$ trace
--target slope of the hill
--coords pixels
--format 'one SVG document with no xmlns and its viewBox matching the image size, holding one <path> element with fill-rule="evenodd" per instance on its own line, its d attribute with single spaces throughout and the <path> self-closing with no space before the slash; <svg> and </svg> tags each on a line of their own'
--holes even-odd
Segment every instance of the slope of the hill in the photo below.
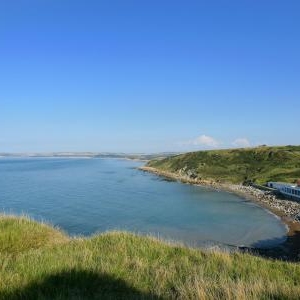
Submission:
<svg viewBox="0 0 300 300">
<path fill-rule="evenodd" d="M 201 251 L 180 246 L 170 245 L 150 237 L 143 237 L 128 233 L 120 232 L 111 232 L 84 239 L 69 238 L 59 231 L 51 227 L 23 218 L 0 216 L 0 299 L 161 299 L 299 299 L 300 291 L 300 264 L 268 260 L 247 254 Z M 23 238 L 27 240 L 25 246 L 19 241 Z"/>
<path fill-rule="evenodd" d="M 210 180 L 225 183 L 236 183 L 253 182 L 263 184 L 269 181 L 273 181 L 294 182 L 300 178 L 300 146 L 289 146 L 273 147 L 261 146 L 263 147 L 252 148 L 236 149 L 216 150 L 193 152 L 170 157 L 160 160 L 152 160 L 146 166 L 162 171 L 173 173 L 181 176 L 185 176 L 200 180 Z"/>
</svg>

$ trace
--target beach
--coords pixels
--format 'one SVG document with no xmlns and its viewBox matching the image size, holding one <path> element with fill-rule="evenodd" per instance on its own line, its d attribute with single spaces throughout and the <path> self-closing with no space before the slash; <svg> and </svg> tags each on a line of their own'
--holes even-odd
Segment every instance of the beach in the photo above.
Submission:
<svg viewBox="0 0 300 300">
<path fill-rule="evenodd" d="M 138 169 L 148 172 L 173 180 L 179 181 L 185 183 L 209 187 L 218 190 L 234 193 L 246 199 L 256 203 L 273 214 L 280 218 L 282 222 L 286 225 L 288 229 L 286 241 L 279 245 L 268 249 L 241 247 L 240 250 L 244 252 L 249 252 L 253 254 L 271 258 L 292 261 L 300 261 L 300 203 L 292 200 L 288 200 L 278 195 L 275 195 L 269 192 L 263 191 L 251 186 L 246 186 L 239 184 L 235 184 L 223 183 L 211 180 L 200 180 L 196 178 L 192 178 L 187 175 L 176 174 L 171 172 L 164 171 L 151 167 L 143 166 Z"/>
</svg>

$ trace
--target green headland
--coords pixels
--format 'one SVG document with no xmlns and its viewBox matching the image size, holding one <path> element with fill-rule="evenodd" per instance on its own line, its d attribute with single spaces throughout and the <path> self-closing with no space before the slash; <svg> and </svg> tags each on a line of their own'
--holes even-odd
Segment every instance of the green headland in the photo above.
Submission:
<svg viewBox="0 0 300 300">
<path fill-rule="evenodd" d="M 216 150 L 193 152 L 169 157 L 164 159 L 150 161 L 147 166 L 159 170 L 173 173 L 179 175 L 205 181 L 212 181 L 224 183 L 242 183 L 253 182 L 259 184 L 263 184 L 269 181 L 280 181 L 293 183 L 300 178 L 300 146 L 288 146 L 274 147 L 263 146 L 254 148 Z"/>
</svg>

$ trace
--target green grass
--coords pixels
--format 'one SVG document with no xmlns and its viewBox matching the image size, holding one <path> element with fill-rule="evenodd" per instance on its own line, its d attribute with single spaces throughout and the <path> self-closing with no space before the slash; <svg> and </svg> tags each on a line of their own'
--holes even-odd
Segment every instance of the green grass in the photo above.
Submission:
<svg viewBox="0 0 300 300">
<path fill-rule="evenodd" d="M 246 254 L 201 251 L 165 243 L 150 237 L 143 237 L 128 233 L 120 232 L 110 232 L 88 238 L 70 238 L 58 230 L 46 225 L 24 218 L 1 216 L 0 221 L 0 299 L 172 299 L 299 299 L 300 293 L 300 264 L 266 260 Z"/>
<path fill-rule="evenodd" d="M 275 181 L 294 182 L 300 178 L 300 146 L 284 146 L 280 147 L 263 147 L 239 149 L 218 150 L 194 152 L 175 156 L 159 160 L 150 161 L 147 166 L 166 171 L 184 175 L 188 170 L 192 171 L 197 178 L 204 180 L 209 180 L 218 181 L 226 183 L 241 183 L 249 181 L 255 182 L 260 184 L 264 184 L 268 181 Z"/>
<path fill-rule="evenodd" d="M 40 223 L 37 227 L 37 224 L 24 216 L 17 218 L 14 216 L 5 215 L 4 217 L 0 217 L 0 230 L 0 253 L 19 254 L 25 251 L 42 248 L 41 247 L 45 248 L 64 243 L 69 241 L 69 238 L 61 232 L 50 226 L 45 224 Z"/>
</svg>

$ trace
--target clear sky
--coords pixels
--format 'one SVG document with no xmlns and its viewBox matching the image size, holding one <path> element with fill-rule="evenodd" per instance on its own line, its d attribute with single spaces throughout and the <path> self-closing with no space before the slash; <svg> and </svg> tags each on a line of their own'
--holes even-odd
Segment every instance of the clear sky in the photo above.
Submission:
<svg viewBox="0 0 300 300">
<path fill-rule="evenodd" d="M 300 144 L 300 1 L 230 0 L 185 1 L 75 0 L 0 0 L 0 152 L 94 151 L 138 152 L 179 151 L 213 148 L 222 148 L 264 144 Z"/>
</svg>

